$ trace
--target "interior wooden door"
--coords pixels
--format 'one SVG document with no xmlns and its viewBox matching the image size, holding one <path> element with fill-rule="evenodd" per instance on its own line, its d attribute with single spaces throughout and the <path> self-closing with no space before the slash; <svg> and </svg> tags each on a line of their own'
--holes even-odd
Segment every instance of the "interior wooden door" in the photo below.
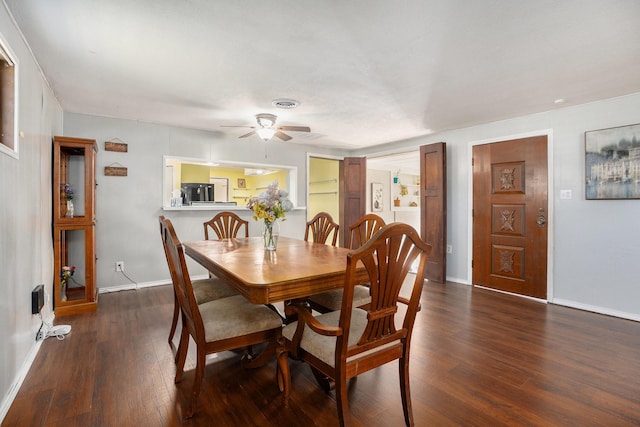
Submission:
<svg viewBox="0 0 640 427">
<path fill-rule="evenodd" d="M 347 157 L 341 162 L 340 173 L 340 217 L 339 221 L 340 227 L 340 246 L 346 247 L 346 243 L 347 235 L 346 230 L 366 213 L 366 158 L 362 157 Z"/>
<path fill-rule="evenodd" d="M 420 187 L 421 207 L 421 236 L 424 241 L 432 246 L 427 265 L 425 277 L 429 280 L 444 284 L 446 280 L 446 221 L 447 215 L 446 192 L 446 143 L 440 142 L 420 147 L 420 175 L 421 183 Z"/>
<path fill-rule="evenodd" d="M 543 299 L 547 298 L 547 207 L 548 201 L 547 176 L 547 136 L 532 137 L 475 146 L 473 150 L 473 245 L 472 284 Z"/>
</svg>

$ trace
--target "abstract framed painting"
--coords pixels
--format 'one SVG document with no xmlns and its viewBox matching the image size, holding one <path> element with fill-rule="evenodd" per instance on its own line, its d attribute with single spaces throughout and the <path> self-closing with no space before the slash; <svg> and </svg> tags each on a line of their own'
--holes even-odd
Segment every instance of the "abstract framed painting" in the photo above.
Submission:
<svg viewBox="0 0 640 427">
<path fill-rule="evenodd" d="M 589 131 L 585 132 L 585 198 L 589 200 L 640 199 L 640 124 Z"/>
</svg>

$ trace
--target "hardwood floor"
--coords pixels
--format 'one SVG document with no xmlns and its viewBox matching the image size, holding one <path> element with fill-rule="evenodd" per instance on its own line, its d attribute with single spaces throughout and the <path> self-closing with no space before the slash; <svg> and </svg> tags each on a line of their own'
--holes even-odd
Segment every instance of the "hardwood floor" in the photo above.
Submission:
<svg viewBox="0 0 640 427">
<path fill-rule="evenodd" d="M 411 388 L 414 417 L 418 426 L 464 425 L 469 426 L 640 426 L 640 323 L 537 302 L 462 285 L 427 283 L 413 336 L 411 360 Z M 194 358 L 190 355 L 183 381 L 175 386 L 173 352 L 166 341 L 172 316 L 173 295 L 169 286 L 102 294 L 97 312 L 58 318 L 57 324 L 72 324 L 72 332 L 62 341 L 50 337 L 43 344 L 2 426 L 329 426 L 338 424 L 334 395 L 321 392 L 307 366 L 292 361 L 292 393 L 289 408 L 283 408 L 275 381 L 275 361 L 257 370 L 243 370 L 239 363 L 240 353 L 228 352 L 209 359 L 197 413 L 191 420 L 182 420 L 182 409 L 193 379 Z M 396 362 L 366 374 L 349 383 L 351 423 L 355 426 L 403 426 Z"/>
</svg>

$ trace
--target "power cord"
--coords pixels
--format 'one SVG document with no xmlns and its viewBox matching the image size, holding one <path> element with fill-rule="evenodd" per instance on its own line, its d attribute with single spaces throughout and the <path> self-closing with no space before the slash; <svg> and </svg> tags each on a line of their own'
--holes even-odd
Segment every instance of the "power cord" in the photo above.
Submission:
<svg viewBox="0 0 640 427">
<path fill-rule="evenodd" d="M 128 279 L 131 283 L 135 284 L 135 288 L 138 289 L 138 283 L 129 277 L 125 272 L 121 270 L 120 272 L 121 272 L 124 277 Z"/>
<path fill-rule="evenodd" d="M 57 325 L 53 327 L 52 327 L 47 333 L 45 337 L 46 338 L 55 336 L 58 340 L 64 340 L 66 335 L 71 332 L 71 326 L 69 325 Z"/>
<path fill-rule="evenodd" d="M 41 313 L 38 313 L 41 321 L 41 325 L 37 333 L 36 342 L 50 337 L 55 337 L 59 340 L 64 340 L 66 335 L 70 333 L 71 329 L 71 325 L 56 325 L 54 326 L 44 320 Z"/>
</svg>

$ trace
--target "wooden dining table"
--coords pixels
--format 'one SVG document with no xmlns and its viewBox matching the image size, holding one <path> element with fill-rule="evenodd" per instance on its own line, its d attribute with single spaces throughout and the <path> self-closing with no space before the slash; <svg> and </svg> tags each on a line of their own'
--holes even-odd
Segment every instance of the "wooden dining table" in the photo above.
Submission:
<svg viewBox="0 0 640 427">
<path fill-rule="evenodd" d="M 182 243 L 187 254 L 213 274 L 235 288 L 252 303 L 263 304 L 300 299 L 331 290 L 340 289 L 344 286 L 348 249 L 280 236 L 276 251 L 265 251 L 262 237 L 250 237 L 216 240 L 203 240 Z M 361 271 L 363 282 L 367 280 L 364 266 Z"/>
</svg>

